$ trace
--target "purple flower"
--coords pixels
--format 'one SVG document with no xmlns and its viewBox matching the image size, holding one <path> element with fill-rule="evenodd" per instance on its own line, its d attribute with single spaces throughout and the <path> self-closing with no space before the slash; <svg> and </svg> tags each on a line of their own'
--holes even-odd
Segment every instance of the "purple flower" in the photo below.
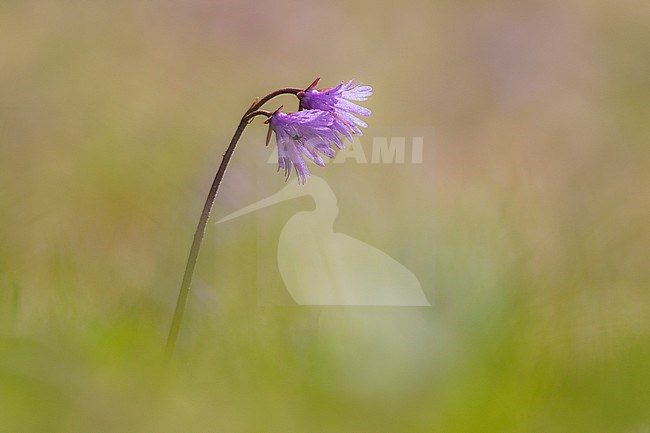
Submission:
<svg viewBox="0 0 650 433">
<path fill-rule="evenodd" d="M 319 166 L 325 166 L 321 155 L 331 158 L 335 157 L 335 152 L 330 146 L 330 141 L 340 150 L 343 146 L 342 139 L 333 127 L 334 122 L 333 118 L 329 113 L 318 110 L 309 110 L 286 114 L 277 109 L 266 122 L 270 124 L 270 130 L 275 131 L 278 150 L 278 171 L 284 168 L 286 180 L 290 176 L 292 164 L 300 183 L 304 185 L 305 179 L 310 175 L 303 156 Z"/>
<path fill-rule="evenodd" d="M 372 87 L 360 84 L 354 84 L 352 80 L 347 83 L 343 82 L 336 87 L 319 90 L 314 89 L 320 79 L 317 78 L 304 92 L 300 92 L 298 96 L 301 100 L 301 106 L 306 109 L 311 110 L 321 110 L 330 113 L 333 119 L 333 125 L 335 129 L 350 140 L 352 135 L 363 135 L 359 127 L 367 128 L 367 124 L 354 115 L 366 116 L 370 115 L 372 111 L 349 101 L 365 101 L 368 97 L 372 95 Z"/>
</svg>

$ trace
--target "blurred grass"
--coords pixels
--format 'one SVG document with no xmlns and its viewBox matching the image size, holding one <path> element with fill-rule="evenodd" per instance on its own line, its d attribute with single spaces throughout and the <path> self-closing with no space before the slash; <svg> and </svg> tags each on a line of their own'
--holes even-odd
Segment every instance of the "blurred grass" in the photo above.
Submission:
<svg viewBox="0 0 650 433">
<path fill-rule="evenodd" d="M 645 1 L 495 2 L 410 2 L 405 4 L 354 2 L 100 2 L 27 0 L 1 2 L 0 7 L 0 432 L 252 431 L 643 432 L 650 412 L 650 306 L 649 150 L 650 8 Z M 211 227 L 200 261 L 177 359 L 165 374 L 161 353 L 189 243 L 214 167 L 242 111 L 253 97 L 280 86 L 306 85 L 317 74 L 328 84 L 354 77 L 373 85 L 371 128 L 434 127 L 433 166 L 329 166 L 320 172 L 337 191 L 341 212 L 337 228 L 384 250 L 404 262 L 418 275 L 433 305 L 431 309 L 363 309 L 271 308 L 257 306 L 255 232 L 250 227 L 231 233 Z M 264 131 L 255 124 L 247 133 L 228 173 L 215 213 L 221 215 L 259 198 L 255 185 L 281 181 L 260 151 Z"/>
</svg>

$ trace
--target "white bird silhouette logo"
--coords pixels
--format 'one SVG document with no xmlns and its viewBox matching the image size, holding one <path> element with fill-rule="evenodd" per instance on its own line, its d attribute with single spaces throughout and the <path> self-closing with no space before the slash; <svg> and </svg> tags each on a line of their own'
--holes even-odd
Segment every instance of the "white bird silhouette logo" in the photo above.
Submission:
<svg viewBox="0 0 650 433">
<path fill-rule="evenodd" d="M 326 181 L 312 174 L 305 185 L 299 185 L 295 178 L 277 193 L 239 210 L 219 220 L 218 224 L 284 201 L 307 195 L 312 196 L 316 206 L 314 210 L 296 212 L 281 229 L 277 253 L 278 269 L 288 291 L 298 305 L 401 306 L 430 306 L 417 278 L 410 270 L 384 252 L 366 243 L 342 233 L 335 233 L 332 228 L 338 213 L 336 196 Z"/>
</svg>

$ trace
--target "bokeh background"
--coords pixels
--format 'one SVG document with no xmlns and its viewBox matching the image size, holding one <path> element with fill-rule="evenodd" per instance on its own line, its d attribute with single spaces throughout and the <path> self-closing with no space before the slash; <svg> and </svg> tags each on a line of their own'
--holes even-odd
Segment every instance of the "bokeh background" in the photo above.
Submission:
<svg viewBox="0 0 650 433">
<path fill-rule="evenodd" d="M 3 0 L 0 4 L 0 432 L 416 432 L 647 432 L 650 415 L 650 6 L 646 0 L 484 1 L 160 1 Z M 318 74 L 326 86 L 354 77 L 374 86 L 368 132 L 423 128 L 436 132 L 426 143 L 427 164 L 364 166 L 349 163 L 317 170 L 338 194 L 340 213 L 336 228 L 386 251 L 417 274 L 432 305 L 431 309 L 266 307 L 258 302 L 256 267 L 259 259 L 253 218 L 238 228 L 209 225 L 174 363 L 164 370 L 163 348 L 184 264 L 200 209 L 221 155 L 241 115 L 255 97 L 282 86 L 306 86 Z M 263 148 L 264 128 L 256 123 L 247 130 L 225 179 L 214 214 L 223 215 L 264 196 L 259 185 L 284 185 Z M 279 230 L 289 215 L 287 208 L 264 219 L 270 230 Z"/>
</svg>

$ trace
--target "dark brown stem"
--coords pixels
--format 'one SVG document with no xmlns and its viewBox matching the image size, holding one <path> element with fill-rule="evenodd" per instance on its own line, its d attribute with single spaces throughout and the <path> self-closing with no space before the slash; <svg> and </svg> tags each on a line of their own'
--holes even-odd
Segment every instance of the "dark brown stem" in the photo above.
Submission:
<svg viewBox="0 0 650 433">
<path fill-rule="evenodd" d="M 209 216 L 222 179 L 237 144 L 246 127 L 255 116 L 262 115 L 269 117 L 271 113 L 259 109 L 267 102 L 277 96 L 284 94 L 297 94 L 302 89 L 292 88 L 283 88 L 270 93 L 257 101 L 244 113 L 225 153 L 214 179 L 205 202 L 194 236 L 178 297 L 176 306 L 166 345 L 166 357 L 169 361 L 173 354 L 178 336 L 197 259 Z"/>
<path fill-rule="evenodd" d="M 291 94 L 296 95 L 304 89 L 292 88 L 282 88 L 270 93 L 262 98 L 251 106 L 251 107 L 248 111 L 248 113 L 255 111 L 259 109 L 267 102 L 271 99 L 275 98 L 277 96 L 284 94 Z"/>
<path fill-rule="evenodd" d="M 249 123 L 253 120 L 253 118 L 259 115 L 262 115 L 267 117 L 267 118 L 271 116 L 272 114 L 271 112 L 264 110 L 257 110 L 252 112 L 251 112 L 244 116 L 245 120 L 246 118 Z"/>
</svg>

